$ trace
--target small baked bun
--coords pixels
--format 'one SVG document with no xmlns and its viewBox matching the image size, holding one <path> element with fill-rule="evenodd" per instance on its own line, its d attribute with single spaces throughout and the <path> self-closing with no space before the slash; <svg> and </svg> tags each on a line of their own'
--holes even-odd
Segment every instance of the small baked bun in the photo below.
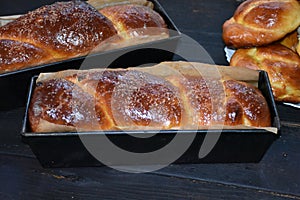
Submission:
<svg viewBox="0 0 300 200">
<path fill-rule="evenodd" d="M 238 49 L 231 58 L 230 65 L 240 67 L 245 67 L 257 70 L 263 70 L 267 72 L 270 79 L 271 84 L 275 100 L 280 101 L 296 103 L 300 103 L 300 59 L 299 55 L 290 49 L 280 44 L 275 44 L 263 47 L 258 47 L 246 49 Z"/>
<path fill-rule="evenodd" d="M 300 6 L 297 0 L 249 0 L 244 2 L 239 6 L 235 12 L 233 17 L 226 21 L 223 25 L 223 39 L 226 45 L 231 47 L 240 48 L 259 46 L 267 45 L 275 41 L 282 39 L 286 35 L 297 29 L 300 24 Z"/>
</svg>

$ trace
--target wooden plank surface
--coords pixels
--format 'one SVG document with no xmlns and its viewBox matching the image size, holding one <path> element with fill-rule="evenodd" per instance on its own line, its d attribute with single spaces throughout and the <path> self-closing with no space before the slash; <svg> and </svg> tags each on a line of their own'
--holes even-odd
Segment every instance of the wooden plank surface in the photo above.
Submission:
<svg viewBox="0 0 300 200">
<path fill-rule="evenodd" d="M 7 111 L 0 111 L 0 199 L 139 199 L 143 198 L 150 199 L 300 199 L 300 125 L 299 110 L 278 104 L 279 115 L 283 125 L 280 137 L 270 148 L 260 163 L 222 164 L 172 165 L 156 172 L 145 174 L 130 174 L 117 171 L 106 167 L 45 169 L 41 167 L 28 146 L 22 143 L 19 133 L 21 129 L 24 108 Z M 181 31 L 199 42 L 208 52 L 217 64 L 227 65 L 223 51 L 224 45 L 221 38 L 221 27 L 225 19 L 231 16 L 238 3 L 233 0 L 193 0 L 189 1 L 175 0 L 171 1 L 165 0 L 159 0 Z M 8 7 L 12 2 L 4 5 Z"/>
<path fill-rule="evenodd" d="M 99 168 L 62 169 L 55 169 L 49 170 L 40 168 L 36 160 L 22 157 L 18 159 L 11 156 L 2 156 L 0 160 L 0 185 L 0 198 L 9 200 L 12 199 L 103 199 L 153 199 L 222 199 L 237 199 L 241 197 L 246 200 L 259 199 L 268 199 L 273 200 L 294 198 L 290 195 L 285 195 L 263 191 L 248 189 L 242 189 L 239 187 L 205 181 L 191 179 L 183 177 L 167 176 L 155 174 L 127 174 L 119 172 L 103 167 Z"/>
<path fill-rule="evenodd" d="M 258 189 L 264 191 L 271 191 L 275 193 L 281 193 L 292 194 L 300 197 L 300 174 L 299 169 L 300 153 L 299 149 L 300 143 L 300 129 L 283 126 L 282 135 L 270 148 L 260 163 L 255 163 L 221 164 L 213 164 L 191 165 L 173 165 L 158 172 L 158 173 L 181 177 L 188 177 L 199 180 L 208 180 L 219 183 L 224 183 L 245 188 Z"/>
</svg>

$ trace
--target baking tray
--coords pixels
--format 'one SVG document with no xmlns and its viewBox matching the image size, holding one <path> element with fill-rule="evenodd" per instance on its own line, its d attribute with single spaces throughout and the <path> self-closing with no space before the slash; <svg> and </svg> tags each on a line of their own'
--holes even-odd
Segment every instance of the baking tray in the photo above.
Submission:
<svg viewBox="0 0 300 200">
<path fill-rule="evenodd" d="M 205 130 L 160 130 L 159 132 L 150 130 L 144 131 L 130 131 L 126 132 L 120 131 L 89 132 L 67 133 L 34 133 L 30 132 L 27 116 L 28 108 L 30 103 L 31 95 L 34 89 L 37 77 L 33 77 L 31 83 L 28 95 L 27 104 L 21 135 L 23 142 L 27 143 L 30 147 L 43 167 L 65 167 L 100 166 L 104 165 L 104 163 L 95 158 L 86 147 L 82 141 L 82 138 L 94 141 L 98 139 L 109 138 L 109 140 L 119 147 L 128 151 L 138 153 L 144 153 L 153 151 L 164 147 L 172 142 L 177 136 L 182 138 L 195 137 L 185 152 L 173 162 L 176 163 L 240 163 L 259 162 L 270 146 L 280 135 L 280 122 L 270 85 L 267 73 L 260 70 L 259 75 L 258 86 L 267 100 L 271 113 L 272 127 L 277 129 L 277 134 L 267 129 L 243 129 Z M 220 134 L 218 141 L 209 153 L 200 159 L 199 155 L 199 151 L 207 138 L 217 136 L 215 135 Z M 156 159 L 150 160 L 138 160 L 133 164 L 142 165 L 162 165 L 166 163 L 157 163 Z M 112 164 L 117 165 L 123 165 L 132 164 L 132 162 L 126 164 L 126 159 Z M 146 139 L 142 137 L 146 135 L 156 134 Z"/>
<path fill-rule="evenodd" d="M 151 0 L 154 5 L 154 10 L 160 14 L 164 19 L 170 32 L 170 36 L 168 38 L 145 43 L 102 52 L 70 59 L 67 60 L 40 65 L 8 73 L 0 74 L 0 89 L 3 94 L 0 100 L 0 110 L 8 110 L 20 107 L 25 107 L 27 91 L 30 81 L 33 76 L 43 72 L 52 72 L 70 69 L 75 69 L 84 68 L 84 66 L 101 66 L 110 68 L 119 67 L 127 67 L 140 65 L 150 63 L 157 63 L 168 60 L 172 60 L 178 42 L 181 37 L 181 33 L 167 14 L 164 9 L 157 0 Z M 164 50 L 166 46 L 169 49 Z"/>
</svg>

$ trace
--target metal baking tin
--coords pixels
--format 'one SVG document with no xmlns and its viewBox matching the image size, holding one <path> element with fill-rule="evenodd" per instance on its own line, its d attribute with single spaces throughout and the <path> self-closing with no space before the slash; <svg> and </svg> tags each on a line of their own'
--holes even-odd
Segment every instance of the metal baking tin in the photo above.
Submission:
<svg viewBox="0 0 300 200">
<path fill-rule="evenodd" d="M 81 137 L 90 137 L 90 139 L 101 137 L 106 137 L 119 147 L 126 150 L 139 153 L 144 152 L 150 152 L 163 147 L 171 142 L 177 134 L 187 136 L 196 135 L 189 147 L 174 163 L 247 163 L 251 162 L 255 163 L 260 161 L 270 146 L 280 135 L 280 122 L 272 92 L 267 73 L 263 71 L 260 71 L 258 83 L 259 88 L 263 94 L 267 101 L 270 109 L 272 122 L 272 127 L 277 128 L 278 132 L 276 134 L 265 129 L 235 129 L 213 130 L 162 130 L 158 132 L 152 131 L 133 131 L 127 132 L 117 131 L 95 132 L 61 133 L 34 133 L 30 132 L 27 115 L 31 95 L 34 89 L 37 77 L 33 77 L 31 82 L 21 134 L 23 141 L 28 144 L 43 167 L 71 167 L 94 166 L 103 166 L 104 164 L 95 158 L 86 148 L 82 142 Z M 210 152 L 204 158 L 199 158 L 199 151 L 207 134 L 214 134 L 222 132 L 216 144 Z M 153 165 L 165 163 L 157 163 L 151 160 L 142 160 L 137 164 L 144 165 L 153 164 Z M 141 137 L 146 134 L 155 134 L 155 135 L 146 139 Z M 126 165 L 126 158 L 124 164 L 124 160 L 120 165 Z"/>
<path fill-rule="evenodd" d="M 178 42 L 181 36 L 181 34 L 178 29 L 157 0 L 151 0 L 154 5 L 154 10 L 160 14 L 164 19 L 169 30 L 172 30 L 168 38 L 136 45 L 126 47 L 118 49 L 115 49 L 93 54 L 87 56 L 83 56 L 62 61 L 40 65 L 11 72 L 0 74 L 0 89 L 4 95 L 3 94 L 0 100 L 0 110 L 8 110 L 20 107 L 25 107 L 27 91 L 30 81 L 33 76 L 43 72 L 52 72 L 70 69 L 78 69 L 82 67 L 82 65 L 90 66 L 100 66 L 112 68 L 116 66 L 121 67 L 127 67 L 140 65 L 150 63 L 158 63 L 163 61 L 172 60 L 174 53 L 170 51 L 163 50 L 166 46 L 170 49 L 175 50 Z"/>
</svg>

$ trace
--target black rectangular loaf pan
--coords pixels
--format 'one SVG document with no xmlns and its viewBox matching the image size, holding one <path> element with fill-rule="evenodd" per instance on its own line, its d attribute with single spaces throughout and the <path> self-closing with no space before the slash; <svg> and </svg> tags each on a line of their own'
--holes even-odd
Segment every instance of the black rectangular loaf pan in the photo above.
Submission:
<svg viewBox="0 0 300 200">
<path fill-rule="evenodd" d="M 270 108 L 272 123 L 272 128 L 277 129 L 277 134 L 266 129 L 243 129 L 197 130 L 173 130 L 147 131 L 131 131 L 127 132 L 117 131 L 95 132 L 61 133 L 34 133 L 30 132 L 27 115 L 30 98 L 35 86 L 36 77 L 32 78 L 22 130 L 21 134 L 23 142 L 27 143 L 30 147 L 43 167 L 67 167 L 90 166 L 98 166 L 107 165 L 107 160 L 103 161 L 99 155 L 105 154 L 103 158 L 108 156 L 109 165 L 162 165 L 169 164 L 170 159 L 174 159 L 174 163 L 232 163 L 259 162 L 262 158 L 272 143 L 279 137 L 280 127 L 280 123 L 268 77 L 266 72 L 261 71 L 259 75 L 259 87 L 266 99 Z M 139 154 L 157 151 L 158 155 L 150 158 L 144 157 L 134 160 L 130 160 L 125 156 L 116 155 L 106 150 L 102 139 L 107 139 L 119 148 Z M 96 146 L 96 152 L 92 148 Z M 202 153 L 199 158 L 200 149 Z M 145 136 L 151 136 L 146 139 Z M 165 152 L 166 147 L 168 151 Z"/>
<path fill-rule="evenodd" d="M 150 0 L 154 5 L 154 10 L 158 12 L 164 19 L 170 32 L 170 36 L 168 38 L 137 45 L 130 46 L 98 53 L 57 62 L 32 67 L 8 73 L 0 74 L 0 89 L 3 94 L 0 100 L 0 110 L 8 110 L 20 107 L 25 107 L 26 103 L 25 98 L 26 100 L 27 91 L 30 81 L 33 76 L 43 72 L 52 72 L 69 69 L 79 69 L 84 68 L 84 64 L 89 67 L 94 65 L 112 68 L 116 66 L 121 67 L 127 67 L 140 65 L 148 63 L 157 63 L 168 60 L 172 60 L 178 41 L 181 35 L 179 31 L 158 1 L 154 0 Z M 167 48 L 169 50 L 162 50 Z"/>
</svg>

